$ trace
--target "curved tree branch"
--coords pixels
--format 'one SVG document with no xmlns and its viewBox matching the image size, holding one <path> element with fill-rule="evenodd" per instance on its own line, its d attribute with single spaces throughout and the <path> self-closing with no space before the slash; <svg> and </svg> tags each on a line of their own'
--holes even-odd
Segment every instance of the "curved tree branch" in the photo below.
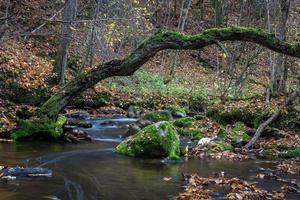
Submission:
<svg viewBox="0 0 300 200">
<path fill-rule="evenodd" d="M 126 76 L 131 75 L 158 52 L 165 49 L 184 50 L 191 50 L 200 49 L 209 45 L 215 44 L 215 41 L 245 41 L 255 43 L 263 46 L 280 53 L 300 58 L 300 43 L 288 43 L 275 37 L 275 35 L 258 29 L 249 27 L 231 27 L 229 28 L 217 28 L 209 29 L 199 34 L 193 35 L 184 35 L 176 32 L 166 31 L 158 31 L 147 39 L 143 41 L 141 45 L 136 49 L 127 57 L 121 60 L 113 60 L 109 62 L 100 64 L 92 71 L 80 75 L 75 79 L 66 84 L 62 89 L 43 104 L 39 111 L 39 115 L 46 115 L 50 117 L 55 117 L 68 103 L 70 99 L 85 90 L 93 86 L 100 81 L 109 77 L 116 76 Z"/>
</svg>

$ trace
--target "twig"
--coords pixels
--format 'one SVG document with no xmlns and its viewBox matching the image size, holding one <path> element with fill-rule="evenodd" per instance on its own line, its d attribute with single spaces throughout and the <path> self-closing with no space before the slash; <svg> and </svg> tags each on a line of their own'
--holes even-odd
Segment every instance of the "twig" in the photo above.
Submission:
<svg viewBox="0 0 300 200">
<path fill-rule="evenodd" d="M 47 22 L 44 23 L 51 22 L 66 23 L 80 23 L 95 22 L 103 21 L 116 20 L 131 20 L 135 18 L 102 18 L 104 19 L 99 19 L 95 20 L 91 19 L 83 20 L 72 21 L 56 20 L 46 19 Z"/>
<path fill-rule="evenodd" d="M 62 8 L 47 20 L 45 21 L 47 22 L 45 22 L 32 31 L 26 36 L 25 35 L 25 40 L 29 34 L 30 35 L 34 33 L 43 27 L 50 21 L 56 17 L 59 13 L 63 11 L 64 7 Z"/>
</svg>

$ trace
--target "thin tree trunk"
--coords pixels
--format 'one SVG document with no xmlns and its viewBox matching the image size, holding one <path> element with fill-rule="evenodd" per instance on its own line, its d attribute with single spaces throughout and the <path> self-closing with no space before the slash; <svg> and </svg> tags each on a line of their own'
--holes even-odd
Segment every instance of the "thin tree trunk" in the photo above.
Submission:
<svg viewBox="0 0 300 200">
<path fill-rule="evenodd" d="M 1 23 L 0 28 L 0 41 L 8 29 L 9 27 L 9 22 L 8 24 L 9 16 L 10 0 L 6 0 L 5 4 L 6 2 L 6 4 L 4 16 L 3 21 L 4 21 L 3 24 L 0 20 Z"/>
<path fill-rule="evenodd" d="M 89 66 L 90 68 L 93 64 L 94 52 L 94 47 L 95 31 L 96 33 L 95 26 L 95 19 L 96 21 L 98 16 L 100 5 L 100 0 L 97 0 L 96 8 L 95 8 L 93 13 L 93 17 L 90 34 L 87 44 L 87 49 L 85 58 L 82 65 L 78 70 L 78 73 L 81 73 L 84 67 L 90 58 Z"/>
<path fill-rule="evenodd" d="M 287 68 L 287 59 L 285 55 L 281 54 L 275 54 L 274 60 L 271 64 L 271 90 L 273 95 L 275 95 L 284 94 L 286 90 Z M 290 0 L 279 0 L 280 9 L 280 13 L 279 20 L 277 27 L 277 35 L 279 39 L 284 40 L 285 40 L 286 36 L 287 28 L 287 23 L 289 11 L 290 4 Z"/>
<path fill-rule="evenodd" d="M 188 15 L 188 13 L 191 7 L 192 1 L 193 0 L 188 0 L 188 3 L 187 8 L 184 8 L 185 1 L 182 1 L 181 11 L 178 25 L 177 29 L 181 34 L 184 31 L 185 25 Z M 175 52 L 173 56 L 171 57 L 173 58 L 171 62 L 171 68 L 170 72 L 169 77 L 166 82 L 167 82 L 171 81 L 174 76 L 175 72 L 175 70 L 177 63 L 178 56 L 178 52 Z"/>
<path fill-rule="evenodd" d="M 72 21 L 75 19 L 77 6 L 77 0 L 67 0 L 63 15 L 63 22 L 61 28 L 61 33 L 59 41 L 59 46 L 55 63 L 54 69 L 54 73 L 58 74 L 57 75 L 57 79 L 56 82 L 64 83 L 65 81 L 65 74 L 67 62 L 67 57 L 69 45 L 70 45 L 72 36 L 71 25 Z"/>
</svg>

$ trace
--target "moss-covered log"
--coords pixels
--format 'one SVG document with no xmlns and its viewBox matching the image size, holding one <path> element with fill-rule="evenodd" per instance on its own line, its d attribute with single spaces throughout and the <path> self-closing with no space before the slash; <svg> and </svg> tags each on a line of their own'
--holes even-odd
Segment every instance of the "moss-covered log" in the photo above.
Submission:
<svg viewBox="0 0 300 200">
<path fill-rule="evenodd" d="M 291 56 L 300 58 L 300 43 L 292 42 L 288 43 L 277 38 L 272 34 L 255 28 L 245 27 L 231 27 L 229 28 L 217 28 L 209 29 L 199 34 L 193 35 L 184 35 L 176 32 L 166 31 L 158 31 L 147 39 L 143 41 L 141 45 L 136 49 L 127 57 L 121 60 L 113 60 L 106 63 L 100 64 L 93 70 L 87 73 L 82 74 L 67 84 L 57 93 L 48 100 L 40 109 L 39 115 L 46 115 L 50 117 L 54 117 L 68 104 L 69 100 L 83 91 L 94 86 L 98 82 L 109 77 L 116 76 L 126 76 L 131 75 L 158 52 L 165 49 L 184 50 L 193 50 L 202 48 L 219 42 L 220 41 L 236 41 L 234 40 L 256 43 L 275 51 L 281 53 Z"/>
</svg>

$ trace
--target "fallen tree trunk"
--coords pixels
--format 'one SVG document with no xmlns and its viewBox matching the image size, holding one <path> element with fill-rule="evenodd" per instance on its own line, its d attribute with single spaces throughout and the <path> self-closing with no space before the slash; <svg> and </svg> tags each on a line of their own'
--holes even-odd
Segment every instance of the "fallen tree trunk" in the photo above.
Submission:
<svg viewBox="0 0 300 200">
<path fill-rule="evenodd" d="M 253 146 L 260 136 L 265 129 L 273 122 L 279 117 L 282 111 L 285 107 L 290 105 L 299 97 L 299 93 L 296 91 L 292 93 L 291 93 L 287 99 L 284 105 L 283 106 L 276 109 L 275 113 L 272 114 L 267 120 L 260 124 L 251 140 L 243 147 L 245 148 L 249 148 Z"/>
<path fill-rule="evenodd" d="M 165 49 L 184 50 L 191 50 L 200 49 L 210 45 L 218 43 L 220 41 L 233 41 L 237 40 L 250 42 L 259 44 L 277 52 L 300 58 L 300 43 L 293 42 L 289 43 L 282 41 L 275 37 L 275 35 L 255 28 L 243 27 L 231 27 L 229 28 L 217 28 L 209 29 L 199 34 L 193 35 L 184 35 L 176 32 L 166 31 L 159 31 L 142 42 L 143 43 L 127 57 L 121 60 L 113 60 L 109 62 L 98 65 L 94 70 L 80 75 L 75 79 L 66 84 L 60 91 L 55 94 L 40 107 L 38 114 L 40 116 L 45 115 L 51 118 L 55 118 L 68 103 L 72 98 L 87 89 L 92 87 L 100 81 L 109 77 L 116 76 L 126 76 L 131 75 L 158 52 Z"/>
</svg>

